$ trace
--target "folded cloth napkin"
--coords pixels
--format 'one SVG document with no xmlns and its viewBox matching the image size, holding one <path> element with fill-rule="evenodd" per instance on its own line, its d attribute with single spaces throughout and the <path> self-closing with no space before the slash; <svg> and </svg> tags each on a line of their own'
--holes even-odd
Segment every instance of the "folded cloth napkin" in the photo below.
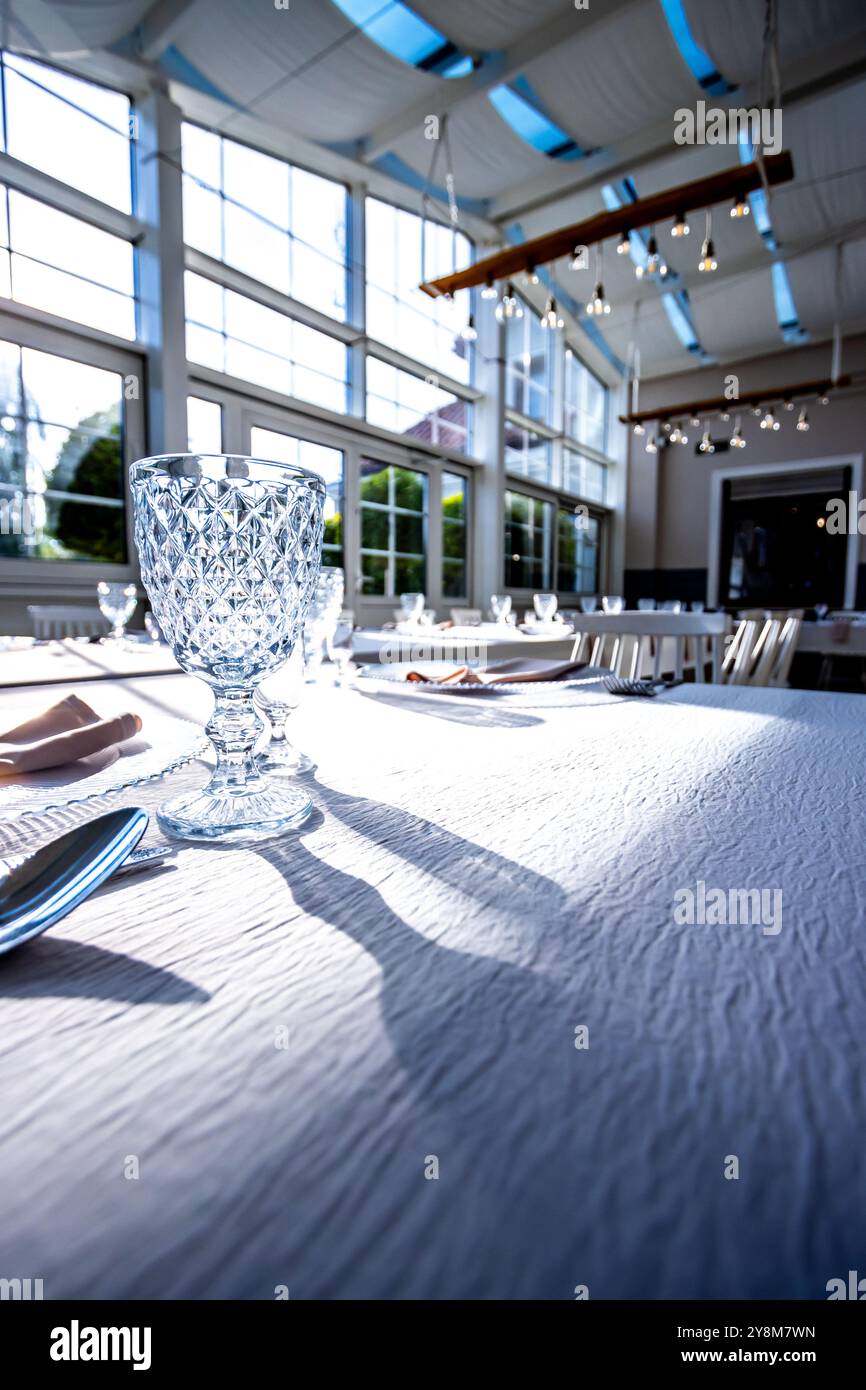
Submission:
<svg viewBox="0 0 866 1390">
<path fill-rule="evenodd" d="M 71 694 L 43 713 L 0 735 L 0 776 L 58 767 L 109 748 L 134 736 L 142 727 L 140 717 L 127 713 L 103 720 L 81 699 Z"/>
<path fill-rule="evenodd" d="M 464 666 L 442 676 L 429 677 L 415 671 L 408 672 L 405 680 L 439 685 L 462 684 L 471 684 L 487 686 L 538 681 L 553 681 L 572 676 L 585 669 L 587 662 L 551 662 L 538 659 L 514 658 L 493 663 L 483 670 L 478 670 Z"/>
</svg>

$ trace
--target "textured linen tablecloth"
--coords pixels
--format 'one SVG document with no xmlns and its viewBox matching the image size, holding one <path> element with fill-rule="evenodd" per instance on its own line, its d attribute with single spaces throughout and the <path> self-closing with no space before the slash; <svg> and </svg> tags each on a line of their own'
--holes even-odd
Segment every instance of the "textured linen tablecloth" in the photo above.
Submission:
<svg viewBox="0 0 866 1390">
<path fill-rule="evenodd" d="M 182 848 L 174 867 L 93 898 L 46 936 L 0 961 L 0 1276 L 43 1278 L 45 1297 L 272 1297 L 284 1285 L 292 1297 L 571 1298 L 580 1284 L 595 1298 L 824 1298 L 827 1280 L 864 1267 L 865 1022 L 863 842 L 864 713 L 861 696 L 682 686 L 654 700 L 618 700 L 605 694 L 421 699 L 312 688 L 292 732 L 317 760 L 314 819 L 299 834 L 259 849 Z M 676 925 L 674 895 L 701 882 L 709 887 L 782 889 L 783 927 Z M 146 716 L 150 706 L 201 714 L 209 699 L 197 682 L 171 676 L 116 687 L 116 699 Z M 141 791 L 148 806 L 204 774 L 197 766 Z"/>
<path fill-rule="evenodd" d="M 40 642 L 25 646 L 0 647 L 0 687 L 15 685 L 28 686 L 51 682 L 67 683 L 164 674 L 178 671 L 177 663 L 166 645 L 131 640 L 122 646 L 66 639 Z"/>
</svg>

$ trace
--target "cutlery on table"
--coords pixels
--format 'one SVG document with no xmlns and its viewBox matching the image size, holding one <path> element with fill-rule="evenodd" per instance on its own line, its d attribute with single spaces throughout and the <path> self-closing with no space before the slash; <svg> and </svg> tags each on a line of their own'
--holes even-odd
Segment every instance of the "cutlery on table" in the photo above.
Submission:
<svg viewBox="0 0 866 1390">
<path fill-rule="evenodd" d="M 31 854 L 12 867 L 0 884 L 0 955 L 41 933 L 70 912 L 97 888 L 126 860 L 141 838 L 148 824 L 148 813 L 140 808 L 129 808 L 110 812 L 75 828 Z"/>
<path fill-rule="evenodd" d="M 678 680 L 650 679 L 628 679 L 613 675 L 604 678 L 604 686 L 611 694 L 624 696 L 655 697 L 660 690 L 673 688 L 683 682 Z"/>
</svg>

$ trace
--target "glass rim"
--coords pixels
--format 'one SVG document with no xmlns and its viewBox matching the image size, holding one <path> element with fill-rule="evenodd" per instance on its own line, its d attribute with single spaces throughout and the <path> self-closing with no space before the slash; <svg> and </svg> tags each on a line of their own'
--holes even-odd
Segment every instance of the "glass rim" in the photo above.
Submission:
<svg viewBox="0 0 866 1390">
<path fill-rule="evenodd" d="M 191 477 L 202 476 L 200 472 L 171 471 L 167 465 L 209 460 L 238 465 L 251 465 L 268 470 L 278 471 L 289 480 L 308 484 L 315 490 L 326 493 L 326 483 L 319 474 L 295 464 L 244 454 L 176 452 L 144 457 L 131 463 L 128 470 L 131 483 L 151 477 Z M 247 482 L 266 481 L 266 479 L 251 477 L 239 468 L 235 476 L 228 474 L 226 481 Z"/>
</svg>

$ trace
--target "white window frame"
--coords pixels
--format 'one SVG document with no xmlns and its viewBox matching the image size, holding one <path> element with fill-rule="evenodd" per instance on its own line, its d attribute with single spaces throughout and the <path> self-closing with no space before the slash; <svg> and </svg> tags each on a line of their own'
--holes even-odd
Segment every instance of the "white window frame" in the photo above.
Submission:
<svg viewBox="0 0 866 1390">
<path fill-rule="evenodd" d="M 87 336 L 72 329 L 38 321 L 35 311 L 22 315 L 17 304 L 11 309 L 9 300 L 0 300 L 0 338 L 18 345 L 117 373 L 121 378 L 136 377 L 139 383 L 138 398 L 123 399 L 122 467 L 128 562 L 124 564 L 111 564 L 100 561 L 88 561 L 0 558 L 0 596 L 19 596 L 45 592 L 93 596 L 98 580 L 122 580 L 139 583 L 140 579 L 133 536 L 133 522 L 128 476 L 128 465 L 145 454 L 144 362 L 142 356 L 121 339 L 110 340 L 93 332 Z"/>
</svg>

